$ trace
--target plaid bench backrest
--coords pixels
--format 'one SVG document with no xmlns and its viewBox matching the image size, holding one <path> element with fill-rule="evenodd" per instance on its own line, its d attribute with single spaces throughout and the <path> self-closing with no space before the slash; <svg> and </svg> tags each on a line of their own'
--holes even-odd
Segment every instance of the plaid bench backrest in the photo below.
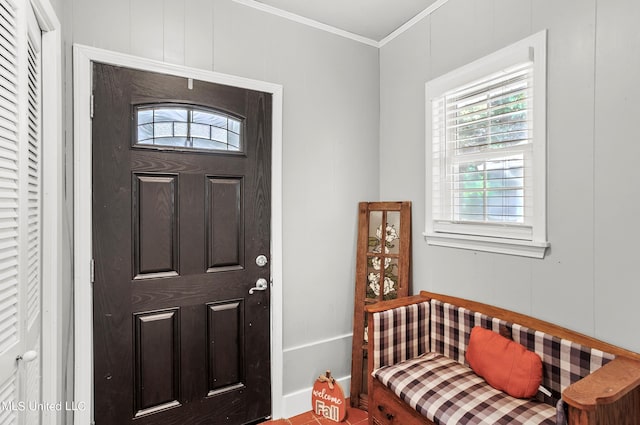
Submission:
<svg viewBox="0 0 640 425">
<path fill-rule="evenodd" d="M 538 394 L 539 399 L 546 402 L 554 403 L 561 397 L 561 393 L 565 388 L 593 372 L 612 360 L 616 356 L 568 340 L 560 338 L 516 324 L 512 324 L 512 337 L 514 341 L 524 346 L 529 350 L 535 352 L 541 357 L 543 365 L 543 381 L 542 385 L 552 393 L 552 398 Z"/>
<path fill-rule="evenodd" d="M 431 351 L 437 352 L 468 366 L 465 356 L 471 331 L 474 326 L 478 326 L 498 332 L 503 325 L 510 331 L 514 341 L 521 344 L 531 351 L 535 352 L 541 357 L 543 365 L 543 386 L 552 393 L 551 398 L 538 392 L 538 398 L 548 404 L 555 405 L 566 387 L 594 371 L 613 359 L 613 355 L 538 331 L 533 330 L 520 325 L 511 323 L 460 307 L 432 299 L 431 304 L 430 335 L 430 343 Z"/>
<path fill-rule="evenodd" d="M 393 364 L 416 357 L 428 351 L 429 337 L 429 315 L 430 303 L 426 301 L 421 303 L 400 307 L 373 314 L 373 337 L 368 340 L 371 347 L 369 353 L 373 355 L 374 369 Z"/>
<path fill-rule="evenodd" d="M 431 299 L 431 306 L 430 331 L 430 343 L 431 351 L 442 354 L 462 364 L 468 365 L 466 358 L 466 349 L 468 345 L 471 331 L 473 327 L 478 326 L 498 332 L 501 326 L 508 326 L 506 321 L 494 318 L 437 300 Z"/>
</svg>

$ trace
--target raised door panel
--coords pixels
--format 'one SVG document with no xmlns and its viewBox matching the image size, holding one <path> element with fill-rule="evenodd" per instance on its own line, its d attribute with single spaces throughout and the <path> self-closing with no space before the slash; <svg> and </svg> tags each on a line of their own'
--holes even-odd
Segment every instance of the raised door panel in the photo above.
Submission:
<svg viewBox="0 0 640 425">
<path fill-rule="evenodd" d="M 207 251 L 208 271 L 224 271 L 238 269 L 242 269 L 244 261 L 243 230 L 242 177 L 207 177 Z"/>
<path fill-rule="evenodd" d="M 178 227 L 177 176 L 171 175 L 134 174 L 133 196 L 134 236 L 134 266 L 136 279 L 161 277 L 178 275 L 178 260 L 179 256 L 178 241 Z"/>
<path fill-rule="evenodd" d="M 137 417 L 180 405 L 180 322 L 178 309 L 170 309 L 161 311 L 140 313 L 134 315 L 135 331 L 135 368 L 135 387 L 134 391 L 135 415 Z"/>
<path fill-rule="evenodd" d="M 242 300 L 231 300 L 231 301 L 211 303 L 207 305 L 208 319 L 208 357 L 209 395 L 240 388 L 244 386 L 244 304 Z"/>
</svg>

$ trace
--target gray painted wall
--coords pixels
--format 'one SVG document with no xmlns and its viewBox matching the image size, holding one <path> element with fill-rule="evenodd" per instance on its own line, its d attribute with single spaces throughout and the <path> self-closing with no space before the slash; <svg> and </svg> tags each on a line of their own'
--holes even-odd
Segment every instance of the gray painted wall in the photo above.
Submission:
<svg viewBox="0 0 640 425">
<path fill-rule="evenodd" d="M 313 378 L 329 367 L 338 378 L 349 374 L 357 202 L 363 200 L 413 200 L 413 290 L 426 289 L 484 301 L 549 320 L 640 352 L 640 342 L 634 329 L 640 318 L 635 305 L 640 296 L 634 264 L 640 232 L 639 209 L 634 169 L 640 153 L 634 125 L 640 106 L 631 99 L 640 94 L 635 80 L 640 66 L 640 34 L 633 30 L 640 12 L 637 0 L 453 0 L 379 50 L 223 0 L 53 0 L 65 33 L 65 119 L 67 128 L 65 248 L 71 253 L 72 218 L 71 69 L 71 42 L 278 83 L 284 86 L 283 204 L 284 210 L 284 293 L 285 395 L 310 387 Z M 548 124 L 549 238 L 552 245 L 544 261 L 428 246 L 421 235 L 424 228 L 424 82 L 545 28 L 549 30 L 549 109 Z M 65 271 L 63 323 L 71 324 L 71 262 Z M 70 382 L 61 385 L 71 391 L 72 368 L 64 368 Z M 71 350 L 62 355 L 72 365 Z M 67 332 L 70 349 L 72 329 Z M 324 316 L 312 314 L 322 308 Z"/>
<path fill-rule="evenodd" d="M 637 140 L 637 118 L 640 114 L 640 104 L 634 100 L 640 93 L 637 79 L 640 69 L 640 36 L 637 30 L 640 4 L 635 0 L 450 0 L 431 15 L 381 49 L 380 70 L 380 154 L 381 164 L 398 164 L 384 167 L 380 180 L 381 199 L 413 199 L 413 292 L 424 289 L 483 301 L 535 316 L 639 352 L 640 342 L 636 328 L 640 321 L 637 241 L 640 237 L 640 200 L 637 195 L 637 166 L 640 150 Z M 545 259 L 539 260 L 439 247 L 428 247 L 424 241 L 425 153 L 424 85 L 427 81 L 532 34 L 548 28 L 548 236 L 551 246 Z"/>
<path fill-rule="evenodd" d="M 284 281 L 274 283 L 284 287 L 284 394 L 312 387 L 315 378 L 329 368 L 337 378 L 349 375 L 353 308 L 357 203 L 363 200 L 377 200 L 377 188 L 379 94 L 378 49 L 258 11 L 227 0 L 68 0 L 65 7 L 68 41 L 188 66 L 262 80 L 284 85 L 283 172 L 283 233 Z M 70 46 L 66 45 L 66 54 L 70 56 Z M 71 77 L 68 67 L 68 83 Z"/>
</svg>

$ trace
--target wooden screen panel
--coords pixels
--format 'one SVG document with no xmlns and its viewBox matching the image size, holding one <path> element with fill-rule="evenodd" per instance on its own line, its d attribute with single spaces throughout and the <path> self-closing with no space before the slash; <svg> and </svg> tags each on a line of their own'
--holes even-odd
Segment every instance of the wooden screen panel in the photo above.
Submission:
<svg viewBox="0 0 640 425">
<path fill-rule="evenodd" d="M 135 347 L 134 370 L 135 374 L 134 395 L 134 417 L 138 417 L 180 405 L 180 331 L 179 308 L 134 314 L 134 339 Z"/>
<path fill-rule="evenodd" d="M 208 372 L 209 395 L 244 387 L 244 305 L 242 300 L 232 300 L 230 301 L 211 303 L 207 304 L 208 320 L 207 330 L 208 334 Z"/>
<path fill-rule="evenodd" d="M 372 370 L 368 370 L 368 326 L 365 306 L 381 301 L 394 299 L 407 296 L 409 292 L 409 276 L 411 253 L 411 202 L 359 202 L 354 308 L 351 381 L 350 403 L 353 407 L 368 410 L 368 394 Z"/>
<path fill-rule="evenodd" d="M 133 194 L 134 240 L 134 278 L 139 279 L 178 275 L 179 248 L 178 227 L 178 205 L 177 198 L 178 176 L 172 175 L 134 174 Z"/>
<path fill-rule="evenodd" d="M 244 261 L 243 228 L 242 177 L 208 177 L 207 186 L 207 251 L 208 271 L 210 272 L 242 269 Z"/>
</svg>

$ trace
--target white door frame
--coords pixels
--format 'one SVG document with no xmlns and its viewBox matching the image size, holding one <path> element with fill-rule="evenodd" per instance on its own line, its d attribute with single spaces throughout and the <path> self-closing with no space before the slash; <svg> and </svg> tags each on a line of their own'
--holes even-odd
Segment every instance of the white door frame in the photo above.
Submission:
<svg viewBox="0 0 640 425">
<path fill-rule="evenodd" d="M 74 403 L 88 408 L 75 410 L 74 425 L 87 425 L 93 422 L 93 328 L 92 313 L 93 294 L 91 281 L 92 239 L 92 128 L 91 123 L 92 63 L 96 62 L 146 71 L 155 72 L 265 92 L 272 94 L 272 145 L 271 274 L 272 278 L 271 297 L 271 375 L 272 417 L 280 417 L 282 410 L 283 387 L 282 256 L 282 104 L 283 89 L 281 85 L 161 62 L 76 44 L 73 49 L 74 125 L 74 325 L 75 356 Z"/>
<path fill-rule="evenodd" d="M 31 0 L 31 4 L 42 33 L 42 176 L 42 235 L 41 300 L 42 338 L 41 342 L 42 402 L 46 405 L 54 405 L 65 399 L 62 375 L 62 359 L 63 331 L 60 324 L 63 310 L 61 293 L 63 262 L 63 251 L 62 236 L 64 209 L 64 170 L 63 166 L 64 150 L 63 128 L 62 63 L 62 46 L 61 25 L 49 0 Z M 44 409 L 42 413 L 42 423 L 46 425 L 57 425 L 62 412 L 55 409 Z"/>
</svg>

